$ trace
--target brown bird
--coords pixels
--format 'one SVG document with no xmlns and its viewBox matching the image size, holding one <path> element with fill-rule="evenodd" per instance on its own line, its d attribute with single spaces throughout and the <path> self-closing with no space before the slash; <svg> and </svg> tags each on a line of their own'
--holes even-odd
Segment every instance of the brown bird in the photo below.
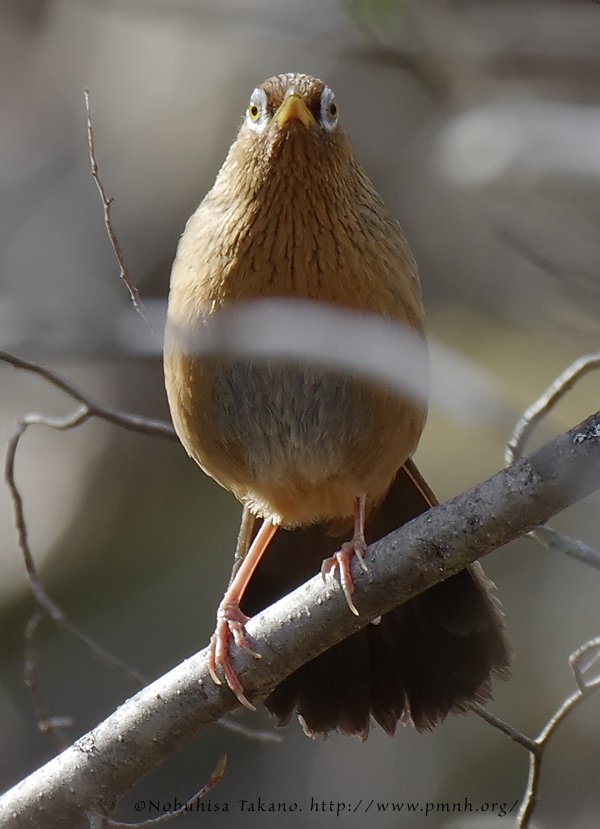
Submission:
<svg viewBox="0 0 600 829">
<path fill-rule="evenodd" d="M 357 614 L 350 564 L 356 556 L 362 566 L 365 546 L 430 507 L 436 501 L 411 459 L 427 416 L 425 403 L 377 381 L 299 359 L 284 361 L 198 353 L 190 344 L 195 334 L 221 311 L 241 301 L 268 297 L 311 300 L 356 312 L 368 312 L 405 327 L 424 341 L 424 314 L 415 263 L 402 232 L 358 162 L 350 140 L 339 123 L 338 106 L 331 89 L 315 77 L 287 73 L 270 79 L 254 89 L 241 127 L 213 187 L 186 225 L 173 266 L 165 347 L 166 386 L 174 425 L 183 445 L 200 466 L 245 505 L 232 580 L 219 607 L 208 660 L 214 681 L 220 683 L 220 674 L 242 703 L 252 708 L 231 665 L 229 651 L 233 644 L 252 651 L 243 627 L 247 619 L 318 572 L 337 571 L 350 609 Z M 479 564 L 474 564 L 357 632 L 292 674 L 266 699 L 266 707 L 284 724 L 296 709 L 308 735 L 337 730 L 366 737 L 372 716 L 391 735 L 399 720 L 425 730 L 442 720 L 449 711 L 466 711 L 473 702 L 489 699 L 491 676 L 506 676 L 510 659 L 501 611 Z M 340 544 L 339 535 L 352 536 Z"/>
</svg>

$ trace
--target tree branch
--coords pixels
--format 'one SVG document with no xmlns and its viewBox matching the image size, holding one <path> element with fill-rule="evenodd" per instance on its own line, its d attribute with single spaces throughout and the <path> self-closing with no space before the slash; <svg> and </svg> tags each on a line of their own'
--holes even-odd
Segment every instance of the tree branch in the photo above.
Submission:
<svg viewBox="0 0 600 829">
<path fill-rule="evenodd" d="M 505 455 L 505 462 L 510 465 L 522 454 L 524 446 L 536 427 L 552 410 L 563 397 L 587 374 L 600 368 L 600 354 L 595 353 L 580 357 L 558 376 L 544 392 L 523 414 L 517 423 L 507 444 Z M 579 539 L 570 537 L 547 526 L 541 526 L 531 532 L 531 536 L 546 548 L 560 552 L 600 570 L 600 552 Z"/>
<path fill-rule="evenodd" d="M 337 581 L 317 576 L 251 620 L 246 629 L 260 660 L 236 651 L 232 662 L 250 698 L 262 699 L 293 670 L 346 637 L 372 619 L 453 574 L 477 558 L 522 535 L 560 511 L 600 487 L 600 412 L 576 427 L 463 494 L 432 509 L 371 546 L 367 552 L 368 574 L 355 567 L 356 599 L 361 614 L 358 618 L 349 613 Z M 213 684 L 207 670 L 206 651 L 201 651 L 135 695 L 98 726 L 0 798 L 0 824 L 6 829 L 45 825 L 49 829 L 69 829 L 89 813 L 109 814 L 117 797 L 203 729 L 238 705 L 226 687 Z"/>
<path fill-rule="evenodd" d="M 113 409 L 98 402 L 75 386 L 59 374 L 48 368 L 36 363 L 17 356 L 4 350 L 0 350 L 0 360 L 18 369 L 24 370 L 38 375 L 76 401 L 82 403 L 82 408 L 78 415 L 82 417 L 96 417 L 128 430 L 155 437 L 162 437 L 177 440 L 175 432 L 171 424 L 164 421 L 151 419 Z"/>
<path fill-rule="evenodd" d="M 88 145 L 91 173 L 99 193 L 103 208 L 105 228 L 119 267 L 120 277 L 128 289 L 133 306 L 147 324 L 154 339 L 161 344 L 149 319 L 137 288 L 131 278 L 121 250 L 120 244 L 113 227 L 111 214 L 113 201 L 113 197 L 108 197 L 99 173 L 99 167 L 96 152 L 94 131 L 92 121 L 89 89 L 85 89 L 84 94 Z"/>
</svg>

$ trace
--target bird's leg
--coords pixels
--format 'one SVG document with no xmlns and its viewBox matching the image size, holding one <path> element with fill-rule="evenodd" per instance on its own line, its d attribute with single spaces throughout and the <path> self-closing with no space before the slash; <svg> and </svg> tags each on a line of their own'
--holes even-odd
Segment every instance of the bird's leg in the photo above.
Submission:
<svg viewBox="0 0 600 829">
<path fill-rule="evenodd" d="M 368 568 L 364 561 L 364 553 L 367 548 L 364 532 L 365 514 L 365 496 L 357 496 L 355 504 L 354 527 L 353 537 L 351 541 L 343 543 L 340 550 L 330 557 L 325 559 L 322 564 L 321 571 L 323 578 L 329 573 L 337 568 L 339 569 L 340 583 L 350 610 L 358 617 L 359 613 L 352 599 L 352 595 L 355 589 L 351 571 L 351 563 L 353 556 L 357 557 L 363 570 L 368 572 Z"/>
<path fill-rule="evenodd" d="M 213 681 L 218 685 L 222 684 L 218 674 L 220 668 L 228 686 L 242 704 L 250 710 L 256 710 L 244 695 L 243 687 L 232 667 L 229 654 L 229 646 L 232 638 L 236 645 L 258 658 L 259 655 L 253 652 L 245 634 L 245 624 L 249 618 L 240 610 L 240 603 L 249 581 L 264 552 L 278 527 L 269 519 L 264 519 L 260 528 L 247 553 L 237 568 L 218 608 L 216 627 L 209 644 L 208 668 Z"/>
<path fill-rule="evenodd" d="M 229 584 L 233 582 L 235 576 L 250 548 L 252 541 L 252 537 L 256 520 L 256 516 L 251 512 L 247 505 L 244 505 L 237 541 L 233 566 Z"/>
</svg>

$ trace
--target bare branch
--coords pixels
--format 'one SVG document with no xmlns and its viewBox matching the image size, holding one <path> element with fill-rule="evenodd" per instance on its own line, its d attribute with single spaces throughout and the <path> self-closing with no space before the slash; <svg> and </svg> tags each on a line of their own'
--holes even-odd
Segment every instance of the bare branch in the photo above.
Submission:
<svg viewBox="0 0 600 829">
<path fill-rule="evenodd" d="M 498 717 L 478 703 L 474 703 L 473 708 L 475 713 L 491 725 L 499 730 L 515 742 L 519 744 L 531 752 L 536 750 L 536 745 L 535 741 L 528 737 L 505 721 Z"/>
<path fill-rule="evenodd" d="M 111 210 L 113 201 L 113 197 L 108 197 L 99 174 L 91 112 L 89 89 L 84 90 L 86 119 L 88 143 L 91 172 L 99 193 L 103 207 L 105 227 L 120 270 L 120 277 L 127 287 L 134 307 L 147 324 L 153 337 L 159 340 L 146 312 L 138 290 L 131 278 L 123 256 L 119 242 L 112 225 Z"/>
<path fill-rule="evenodd" d="M 600 676 L 586 682 L 583 676 L 600 658 L 600 638 L 595 638 L 586 643 L 568 657 L 579 689 L 564 700 L 547 722 L 537 738 L 528 737 L 478 704 L 473 707 L 478 715 L 529 751 L 530 759 L 528 782 L 519 811 L 517 822 L 519 829 L 527 829 L 531 824 L 532 817 L 539 800 L 539 793 L 543 760 L 549 741 L 557 728 L 571 712 L 576 707 L 600 687 Z"/>
<path fill-rule="evenodd" d="M 517 423 L 507 444 L 505 459 L 507 464 L 511 464 L 522 455 L 525 444 L 538 424 L 574 386 L 581 378 L 591 371 L 600 369 L 600 352 L 580 357 L 565 370 L 524 413 Z"/>
<path fill-rule="evenodd" d="M 28 371 L 38 375 L 76 401 L 80 402 L 86 408 L 88 417 L 94 417 L 104 420 L 127 430 L 150 436 L 168 438 L 177 440 L 173 427 L 167 422 L 143 417 L 119 411 L 99 403 L 76 387 L 67 380 L 57 373 L 50 369 L 7 352 L 0 350 L 0 359 L 16 368 Z"/>
<path fill-rule="evenodd" d="M 39 626 L 45 615 L 40 609 L 36 609 L 27 623 L 25 631 L 25 661 L 24 674 L 25 684 L 33 698 L 34 708 L 38 729 L 47 733 L 51 733 L 55 741 L 60 748 L 64 748 L 70 743 L 63 734 L 63 729 L 73 726 L 72 719 L 67 717 L 51 717 L 47 711 L 39 689 L 38 673 L 37 646 L 36 636 Z"/>
<path fill-rule="evenodd" d="M 134 684 L 142 686 L 146 682 L 141 675 L 101 647 L 69 620 L 61 609 L 46 592 L 38 576 L 33 555 L 30 547 L 22 497 L 15 478 L 15 462 L 18 446 L 27 429 L 32 425 L 43 425 L 60 430 L 66 430 L 74 428 L 87 420 L 92 414 L 85 404 L 64 418 L 48 418 L 36 413 L 27 415 L 20 421 L 7 442 L 5 461 L 5 479 L 12 499 L 19 547 L 23 556 L 29 583 L 37 603 L 50 617 L 54 622 L 85 644 L 87 648 L 99 658 L 125 674 Z M 34 694 L 35 708 L 42 710 L 31 662 L 27 668 L 29 680 L 28 686 Z M 33 655 L 33 638 L 38 624 L 32 620 L 28 640 L 30 661 Z M 60 745 L 64 743 L 56 728 L 47 728 L 54 734 Z M 39 727 L 48 719 L 46 714 L 37 719 Z"/>
<path fill-rule="evenodd" d="M 578 690 L 566 699 L 548 721 L 540 734 L 529 746 L 523 743 L 530 753 L 530 764 L 527 788 L 518 814 L 518 826 L 523 829 L 529 826 L 539 799 L 539 790 L 544 752 L 553 733 L 569 713 L 600 686 L 600 676 L 588 682 L 583 675 L 600 659 L 600 639 L 593 639 L 586 643 L 571 655 L 570 662 Z M 600 368 L 600 353 L 594 353 L 581 357 L 565 370 L 525 412 L 518 422 L 507 444 L 506 457 L 507 463 L 513 463 L 521 454 L 526 442 L 538 424 L 574 386 L 585 374 Z M 581 541 L 562 534 L 548 526 L 540 526 L 528 533 L 545 547 L 564 553 L 600 570 L 600 552 Z M 575 435 L 575 441 L 589 438 Z"/>
<path fill-rule="evenodd" d="M 248 622 L 247 631 L 254 650 L 263 657 L 257 661 L 243 652 L 235 652 L 232 664 L 250 698 L 261 699 L 295 669 L 343 639 L 372 619 L 456 572 L 479 557 L 525 533 L 600 486 L 600 412 L 512 466 L 448 502 L 435 507 L 373 545 L 367 550 L 368 574 L 355 567 L 356 601 L 362 615 L 358 618 L 349 613 L 337 581 L 317 576 Z M 48 829 L 73 826 L 86 810 L 108 815 L 116 798 L 209 724 L 238 705 L 234 697 L 224 686 L 216 686 L 209 678 L 205 651 L 195 655 L 129 699 L 110 717 L 0 799 L 0 822 L 7 829 L 44 825 Z M 566 701 L 537 740 L 546 740 L 578 700 L 577 696 Z M 535 800 L 535 777 L 531 788 Z"/>
<path fill-rule="evenodd" d="M 29 542 L 22 497 L 15 478 L 15 461 L 20 442 L 29 427 L 33 425 L 40 425 L 63 431 L 77 427 L 92 417 L 99 418 L 129 430 L 152 436 L 175 438 L 174 430 L 169 424 L 121 412 L 98 403 L 53 370 L 0 350 L 0 359 L 16 368 L 36 374 L 82 405 L 64 418 L 49 417 L 38 413 L 30 413 L 20 420 L 10 436 L 6 446 L 5 465 L 5 479 L 12 499 L 18 543 L 23 557 L 30 586 L 38 605 L 58 625 L 81 641 L 96 657 L 120 671 L 136 685 L 143 686 L 146 681 L 143 676 L 99 645 L 69 620 L 61 609 L 46 592 L 39 578 Z M 25 683 L 33 698 L 38 728 L 51 733 L 59 746 L 63 747 L 67 744 L 61 730 L 68 724 L 66 718 L 49 717 L 42 700 L 37 676 L 35 639 L 41 616 L 35 612 L 26 629 Z"/>
<path fill-rule="evenodd" d="M 273 731 L 265 730 L 258 730 L 250 728 L 228 717 L 223 717 L 218 720 L 218 724 L 229 731 L 243 737 L 260 742 L 269 743 L 282 743 L 282 737 Z"/>
<path fill-rule="evenodd" d="M 549 742 L 556 729 L 571 712 L 575 708 L 600 688 L 600 677 L 597 677 L 565 699 L 546 724 L 535 740 L 535 750 L 530 750 L 530 763 L 527 787 L 519 812 L 517 822 L 519 829 L 528 829 L 531 825 L 531 820 L 535 809 L 539 801 L 539 791 L 543 758 Z"/>
<path fill-rule="evenodd" d="M 585 374 L 600 368 L 600 353 L 594 353 L 579 358 L 566 369 L 523 414 L 516 425 L 506 447 L 505 458 L 507 464 L 513 463 L 522 454 L 525 444 L 539 423 L 574 386 Z M 550 527 L 540 526 L 529 534 L 546 548 L 558 551 L 600 570 L 600 552 L 581 541 L 563 534 Z"/>
<path fill-rule="evenodd" d="M 548 549 L 556 551 L 575 559 L 596 569 L 600 569 L 600 551 L 588 545 L 579 539 L 571 537 L 557 531 L 549 526 L 542 526 L 535 529 L 531 534 L 538 542 Z"/>
<path fill-rule="evenodd" d="M 587 691 L 589 687 L 589 680 L 586 680 L 585 676 L 600 659 L 600 637 L 596 637 L 586 642 L 570 655 L 569 662 L 573 672 L 575 680 L 580 690 L 583 692 Z"/>
<path fill-rule="evenodd" d="M 227 755 L 223 754 L 218 761 L 207 783 L 178 809 L 156 818 L 151 819 L 136 823 L 128 823 L 105 818 L 104 823 L 109 826 L 116 827 L 119 829 L 146 829 L 165 823 L 186 813 L 216 785 L 224 775 L 226 767 Z"/>
</svg>

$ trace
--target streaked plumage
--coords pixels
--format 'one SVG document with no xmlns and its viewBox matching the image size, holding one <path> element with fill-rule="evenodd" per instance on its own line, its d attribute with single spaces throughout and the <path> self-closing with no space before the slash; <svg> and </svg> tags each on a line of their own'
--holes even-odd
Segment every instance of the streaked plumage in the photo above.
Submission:
<svg viewBox="0 0 600 829">
<path fill-rule="evenodd" d="M 431 502 L 413 465 L 403 469 L 416 447 L 425 419 L 425 405 L 378 383 L 298 361 L 264 362 L 194 354 L 185 345 L 212 315 L 238 301 L 267 297 L 301 298 L 327 303 L 354 311 L 376 313 L 424 337 L 424 315 L 415 265 L 403 234 L 359 164 L 349 138 L 339 123 L 333 93 L 319 80 L 303 75 L 288 74 L 269 79 L 253 93 L 246 117 L 213 186 L 186 226 L 173 267 L 165 352 L 166 384 L 174 425 L 186 450 L 209 475 L 235 494 L 253 514 L 282 527 L 271 543 L 265 562 L 276 556 L 287 576 L 270 587 L 264 560 L 252 577 L 241 607 L 253 613 L 318 569 L 318 559 L 337 550 L 327 531 L 352 524 L 358 499 L 366 504 L 367 532 L 373 539 L 424 510 Z M 413 720 L 417 727 L 429 727 L 451 710 L 463 710 L 471 699 L 489 695 L 489 675 L 504 673 L 509 660 L 501 618 L 478 567 L 473 567 L 392 614 L 351 638 L 363 648 L 357 669 L 364 674 L 385 661 L 410 674 L 417 655 L 406 651 L 407 631 L 424 661 L 419 677 L 430 677 L 432 685 L 400 691 L 403 682 L 390 681 L 387 698 L 381 691 L 381 679 L 346 689 L 346 696 L 355 693 L 359 712 L 349 718 L 335 702 L 335 674 L 331 676 L 326 715 L 320 719 L 319 697 L 329 661 L 342 654 L 352 658 L 351 639 L 316 660 L 320 670 L 302 669 L 271 695 L 271 707 L 283 721 L 298 701 L 309 733 L 339 729 L 365 736 L 371 711 L 390 733 L 398 719 Z M 429 626 L 423 614 L 436 611 L 434 595 L 451 602 L 454 591 L 460 598 L 465 630 L 442 647 L 444 617 Z M 440 683 L 449 671 L 426 667 L 443 649 L 461 671 L 477 663 L 469 680 L 440 690 Z M 245 588 L 231 594 L 224 606 L 237 605 Z M 439 638 L 426 651 L 428 631 Z M 231 688 L 246 703 L 240 688 L 227 677 Z M 218 636 L 231 636 L 224 623 Z M 226 667 L 218 654 L 214 665 Z M 249 536 L 238 553 L 246 553 Z"/>
</svg>

